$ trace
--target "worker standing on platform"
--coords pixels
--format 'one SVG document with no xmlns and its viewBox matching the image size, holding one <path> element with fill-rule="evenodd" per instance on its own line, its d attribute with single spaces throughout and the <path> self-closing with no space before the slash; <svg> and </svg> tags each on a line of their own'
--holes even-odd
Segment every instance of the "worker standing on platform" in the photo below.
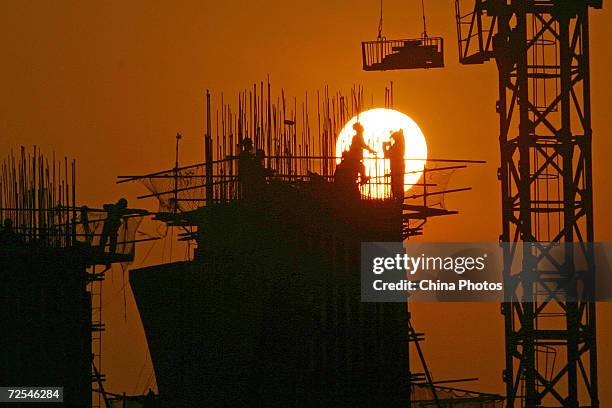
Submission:
<svg viewBox="0 0 612 408">
<path fill-rule="evenodd" d="M 347 159 L 351 162 L 358 163 L 359 167 L 358 167 L 360 183 L 361 185 L 368 184 L 369 178 L 366 174 L 365 167 L 363 163 L 363 150 L 367 150 L 376 156 L 376 151 L 366 144 L 363 133 L 364 133 L 364 127 L 358 121 L 352 126 L 356 133 L 352 138 Z"/>
<path fill-rule="evenodd" d="M 334 183 L 337 191 L 346 196 L 352 196 L 357 199 L 359 198 L 359 189 L 357 184 L 357 180 L 359 176 L 359 163 L 356 159 L 351 158 L 348 151 L 343 151 L 341 162 L 336 167 L 334 174 Z"/>
<path fill-rule="evenodd" d="M 405 152 L 405 139 L 402 128 L 401 130 L 391 133 L 389 142 L 383 142 L 383 147 L 385 158 L 388 158 L 390 162 L 391 182 L 391 190 L 394 199 L 401 203 L 404 201 L 404 184 L 405 162 L 404 156 Z"/>
<path fill-rule="evenodd" d="M 253 149 L 253 144 L 251 139 L 247 137 L 242 140 L 239 146 L 240 148 L 240 152 L 238 158 L 238 178 L 241 186 L 242 198 L 250 198 L 255 194 L 258 175 L 256 159 Z"/>
<path fill-rule="evenodd" d="M 99 247 L 104 251 L 107 243 L 110 239 L 109 249 L 109 253 L 115 253 L 117 245 L 118 231 L 122 224 L 123 218 L 128 215 L 135 214 L 146 215 L 148 212 L 144 210 L 132 209 L 127 209 L 128 201 L 124 198 L 120 198 L 116 204 L 104 204 L 102 208 L 106 211 L 107 216 L 104 222 L 99 244 Z"/>
</svg>

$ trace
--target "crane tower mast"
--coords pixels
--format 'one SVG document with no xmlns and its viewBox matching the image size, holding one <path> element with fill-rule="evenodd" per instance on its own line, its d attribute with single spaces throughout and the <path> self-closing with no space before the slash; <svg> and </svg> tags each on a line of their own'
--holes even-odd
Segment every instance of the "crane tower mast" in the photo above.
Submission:
<svg viewBox="0 0 612 408">
<path fill-rule="evenodd" d="M 496 61 L 499 75 L 499 97 L 496 107 L 499 116 L 501 165 L 498 171 L 502 195 L 502 233 L 499 240 L 504 244 L 504 278 L 507 301 L 501 305 L 505 323 L 505 368 L 502 376 L 507 388 L 507 407 L 594 407 L 598 407 L 595 305 L 593 298 L 580 296 L 576 291 L 583 277 L 594 275 L 592 175 L 592 144 L 589 54 L 589 8 L 602 8 L 602 1 L 576 0 L 475 0 L 466 14 L 461 0 L 455 0 L 460 57 L 462 64 L 479 64 L 489 60 Z M 578 259 L 586 259 L 586 267 L 579 265 Z"/>
</svg>

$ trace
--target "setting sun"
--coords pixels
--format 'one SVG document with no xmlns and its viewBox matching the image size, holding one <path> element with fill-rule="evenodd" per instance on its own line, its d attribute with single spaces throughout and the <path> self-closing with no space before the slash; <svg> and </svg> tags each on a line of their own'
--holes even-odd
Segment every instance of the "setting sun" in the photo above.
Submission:
<svg viewBox="0 0 612 408">
<path fill-rule="evenodd" d="M 389 160 L 385 159 L 383 143 L 389 142 L 391 133 L 402 130 L 405 138 L 404 158 L 405 162 L 404 190 L 407 190 L 419 182 L 427 159 L 427 146 L 425 138 L 419 126 L 408 116 L 396 110 L 381 108 L 377 108 L 362 112 L 348 121 L 340 132 L 336 145 L 336 156 L 340 158 L 343 152 L 348 150 L 355 133 L 353 125 L 358 122 L 364 127 L 364 139 L 367 145 L 374 150 L 376 154 L 364 150 L 364 163 L 366 174 L 369 178 L 369 182 L 361 187 L 362 194 L 372 197 L 388 197 L 390 193 L 389 179 L 390 169 Z M 338 164 L 342 159 L 337 159 Z"/>
</svg>

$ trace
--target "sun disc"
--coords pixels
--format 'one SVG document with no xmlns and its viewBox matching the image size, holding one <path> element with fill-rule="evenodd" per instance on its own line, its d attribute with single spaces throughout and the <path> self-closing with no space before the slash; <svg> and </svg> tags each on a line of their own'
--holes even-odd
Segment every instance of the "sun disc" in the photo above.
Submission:
<svg viewBox="0 0 612 408">
<path fill-rule="evenodd" d="M 362 112 L 348 121 L 340 132 L 336 144 L 336 156 L 340 158 L 343 152 L 348 150 L 355 133 L 353 126 L 357 121 L 364 127 L 364 139 L 367 145 L 376 151 L 376 155 L 364 150 L 364 163 L 366 174 L 370 179 L 368 183 L 361 187 L 362 194 L 374 198 L 382 198 L 389 197 L 391 191 L 388 177 L 390 170 L 389 160 L 384 159 L 383 143 L 389 141 L 391 133 L 402 129 L 405 139 L 404 159 L 405 163 L 404 190 L 408 190 L 418 183 L 422 176 L 422 172 L 425 166 L 427 157 L 427 145 L 424 135 L 418 125 L 408 116 L 396 110 L 383 108 L 377 108 Z M 337 159 L 338 164 L 342 159 Z"/>
</svg>

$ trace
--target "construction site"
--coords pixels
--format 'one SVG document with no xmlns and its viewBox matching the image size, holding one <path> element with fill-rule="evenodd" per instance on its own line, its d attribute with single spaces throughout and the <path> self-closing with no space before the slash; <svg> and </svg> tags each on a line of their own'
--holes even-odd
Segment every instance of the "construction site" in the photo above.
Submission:
<svg viewBox="0 0 612 408">
<path fill-rule="evenodd" d="M 420 15 L 412 26 L 413 38 L 387 39 L 383 32 L 384 5 L 376 2 L 380 15 L 377 38 L 352 45 L 351 54 L 365 75 L 413 75 L 421 81 L 450 69 L 449 44 L 455 43 L 461 71 L 472 65 L 493 67 L 497 82 L 482 81 L 475 87 L 492 89 L 489 111 L 473 113 L 490 119 L 498 131 L 482 135 L 498 147 L 492 152 L 454 135 L 438 143 L 397 102 L 418 87 L 387 76 L 349 87 L 328 85 L 313 91 L 302 90 L 299 79 L 286 90 L 267 77 L 239 90 L 208 87 L 196 91 L 201 132 L 193 137 L 179 130 L 164 136 L 164 147 L 152 138 L 124 168 L 97 167 L 94 180 L 105 180 L 94 200 L 89 158 L 49 156 L 46 145 L 11 149 L 0 167 L 0 259 L 1 287 L 0 387 L 62 386 L 63 406 L 120 407 L 289 407 L 605 407 L 612 396 L 605 387 L 612 379 L 608 350 L 612 313 L 604 307 L 603 336 L 596 332 L 596 301 L 576 294 L 587 281 L 577 258 L 586 259 L 587 273 L 596 273 L 591 243 L 608 239 L 595 234 L 594 179 L 610 171 L 603 164 L 594 172 L 589 17 L 604 11 L 601 0 L 456 0 L 438 4 L 419 0 L 409 7 Z M 487 240 L 505 244 L 502 262 L 505 302 L 495 305 L 495 319 L 486 317 L 469 331 L 475 317 L 454 317 L 484 305 L 363 302 L 360 269 L 363 243 L 428 242 L 430 230 L 435 241 Z M 430 6 L 451 16 L 456 39 L 429 36 L 425 10 Z M 113 330 L 127 321 L 136 317 L 144 343 L 125 335 L 113 337 Z M 116 374 L 137 350 L 147 356 L 138 374 Z M 451 335 L 461 349 L 475 348 L 470 361 L 449 353 Z M 123 157 L 117 140 L 103 161 L 114 163 L 113 154 Z M 434 123 L 454 116 L 441 103 Z M 163 159 L 145 159 L 144 151 L 163 151 Z M 498 199 L 480 188 L 491 180 Z M 459 135 L 463 128 L 456 122 L 449 127 Z"/>
</svg>

